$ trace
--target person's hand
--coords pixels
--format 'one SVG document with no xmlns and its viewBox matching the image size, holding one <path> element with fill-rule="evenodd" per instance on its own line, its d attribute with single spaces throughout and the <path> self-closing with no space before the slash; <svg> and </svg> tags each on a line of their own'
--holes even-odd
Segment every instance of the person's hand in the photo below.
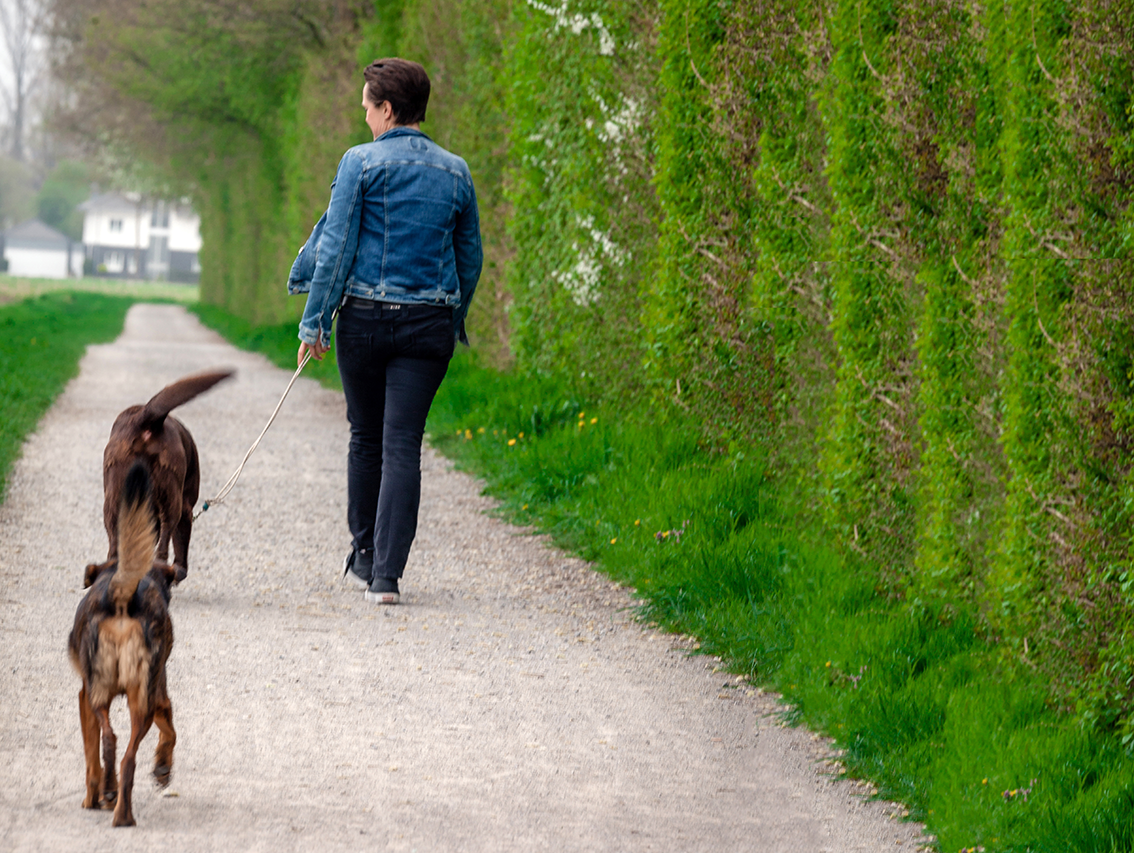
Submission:
<svg viewBox="0 0 1134 853">
<path fill-rule="evenodd" d="M 328 348 L 323 346 L 320 340 L 312 344 L 305 342 L 301 342 L 298 350 L 297 359 L 297 367 L 302 365 L 305 354 L 309 351 L 315 360 L 322 360 Z"/>
</svg>

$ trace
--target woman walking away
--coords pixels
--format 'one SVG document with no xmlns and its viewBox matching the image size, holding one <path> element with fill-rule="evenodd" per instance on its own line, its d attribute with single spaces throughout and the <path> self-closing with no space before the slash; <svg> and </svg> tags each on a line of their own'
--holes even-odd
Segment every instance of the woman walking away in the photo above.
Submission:
<svg viewBox="0 0 1134 853">
<path fill-rule="evenodd" d="M 338 309 L 336 352 L 351 431 L 348 464 L 348 522 L 353 541 L 344 565 L 344 577 L 366 590 L 366 601 L 382 604 L 399 603 L 399 584 L 416 531 L 420 492 L 420 455 L 426 417 L 458 340 L 468 343 L 463 324 L 481 271 L 482 255 L 476 196 L 465 160 L 439 147 L 420 130 L 430 91 L 430 80 L 420 63 L 395 58 L 377 60 L 365 69 L 362 103 L 374 141 L 348 149 L 339 165 L 328 207 L 292 265 L 288 292 L 309 294 L 299 329 L 298 362 L 308 353 L 320 360 L 330 346 L 332 322 Z"/>
</svg>

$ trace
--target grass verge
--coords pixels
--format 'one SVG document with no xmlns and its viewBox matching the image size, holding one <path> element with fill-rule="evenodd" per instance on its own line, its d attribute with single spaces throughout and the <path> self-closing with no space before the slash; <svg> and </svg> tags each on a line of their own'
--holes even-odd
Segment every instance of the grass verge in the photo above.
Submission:
<svg viewBox="0 0 1134 853">
<path fill-rule="evenodd" d="M 474 357 L 460 351 L 430 413 L 432 443 L 459 465 L 483 479 L 506 517 L 550 533 L 557 543 L 638 592 L 643 618 L 699 639 L 702 652 L 721 656 L 731 670 L 782 691 L 793 718 L 837 739 L 848 774 L 873 780 L 882 796 L 906 803 L 911 817 L 925 822 L 942 850 L 1119 852 L 1134 850 L 1134 761 L 1113 736 L 1080 727 L 1073 715 L 1048 706 L 1046 687 L 1033 671 L 981 633 L 973 614 L 934 615 L 876 595 L 876 570 L 847 562 L 829 548 L 824 532 L 791 511 L 759 450 L 721 455 L 700 447 L 696 424 L 656 422 L 649 414 L 600 411 L 557 380 L 501 373 L 478 366 Z M 294 366 L 295 324 L 255 331 L 205 310 L 201 316 L 236 342 L 264 352 L 284 367 Z"/>
<path fill-rule="evenodd" d="M 196 303 L 200 291 L 197 285 L 190 284 L 97 278 L 67 279 L 49 279 L 27 278 L 0 274 L 0 305 L 14 301 L 55 292 L 86 292 L 125 297 L 135 300 L 150 300 L 185 303 Z"/>
<path fill-rule="evenodd" d="M 33 430 L 46 410 L 78 370 L 78 364 L 88 344 L 111 341 L 122 331 L 126 311 L 135 300 L 90 293 L 56 292 L 0 306 L 0 483 L 5 491 L 9 470 L 19 454 L 26 435 Z"/>
</svg>

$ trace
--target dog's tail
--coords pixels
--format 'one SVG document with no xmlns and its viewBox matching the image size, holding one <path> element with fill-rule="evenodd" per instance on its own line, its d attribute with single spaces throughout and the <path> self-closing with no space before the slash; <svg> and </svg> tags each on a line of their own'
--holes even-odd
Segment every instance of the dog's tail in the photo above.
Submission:
<svg viewBox="0 0 1134 853">
<path fill-rule="evenodd" d="M 144 407 L 141 421 L 143 425 L 159 425 L 172 410 L 194 398 L 233 374 L 234 370 L 221 370 L 200 373 L 187 376 L 167 386 L 150 399 Z"/>
<path fill-rule="evenodd" d="M 127 475 L 121 495 L 118 518 L 118 568 L 110 583 L 110 597 L 118 614 L 123 615 L 141 580 L 149 571 L 153 564 L 157 538 L 157 532 L 152 502 L 152 486 L 149 470 L 144 461 L 138 460 L 132 466 Z"/>
</svg>

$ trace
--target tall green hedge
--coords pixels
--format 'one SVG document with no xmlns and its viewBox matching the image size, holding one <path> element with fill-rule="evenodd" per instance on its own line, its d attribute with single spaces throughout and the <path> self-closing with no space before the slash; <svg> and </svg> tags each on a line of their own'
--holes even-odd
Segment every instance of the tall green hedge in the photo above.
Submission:
<svg viewBox="0 0 1134 853">
<path fill-rule="evenodd" d="M 1003 272 L 995 251 L 999 234 L 997 207 L 1001 174 L 997 152 L 999 116 L 984 46 L 974 35 L 983 23 L 977 10 L 942 3 L 923 8 L 926 18 L 938 22 L 931 39 L 918 38 L 916 30 L 908 31 L 904 46 L 917 95 L 908 152 L 918 165 L 919 175 L 910 197 L 924 249 L 918 263 L 918 277 L 925 291 L 917 331 L 921 451 L 913 597 L 921 606 L 951 615 L 974 606 L 984 592 L 987 557 L 1003 496 L 1004 467 L 998 441 L 1000 421 L 997 376 L 1004 360 L 995 344 L 1003 332 L 999 312 Z"/>
<path fill-rule="evenodd" d="M 510 317 L 513 350 L 525 368 L 547 372 L 568 371 L 574 384 L 588 394 L 633 395 L 641 384 L 640 302 L 655 263 L 657 205 L 650 183 L 652 136 L 657 97 L 651 40 L 653 20 L 642 16 L 636 4 L 589 2 L 570 5 L 535 2 L 515 5 L 519 25 L 504 72 L 508 81 L 509 156 L 506 193 L 510 208 L 509 229 L 516 253 L 507 275 L 513 305 Z"/>
</svg>

